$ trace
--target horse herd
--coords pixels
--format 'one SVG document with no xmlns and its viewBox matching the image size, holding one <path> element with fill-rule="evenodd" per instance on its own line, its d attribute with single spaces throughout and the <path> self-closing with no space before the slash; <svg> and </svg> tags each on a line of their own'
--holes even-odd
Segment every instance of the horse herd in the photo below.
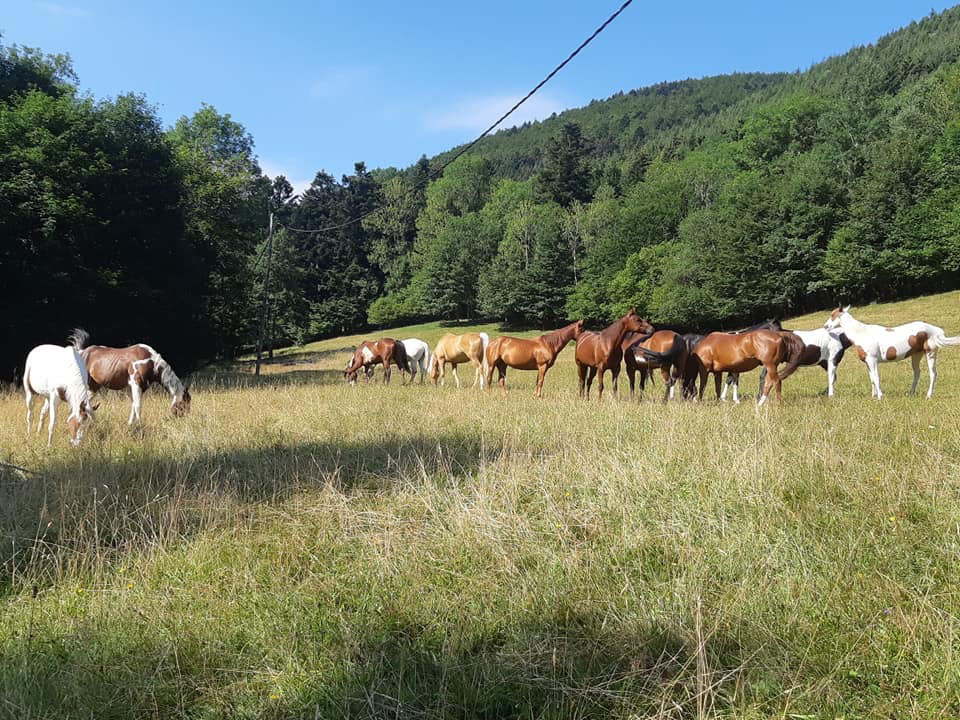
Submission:
<svg viewBox="0 0 960 720">
<path fill-rule="evenodd" d="M 475 368 L 474 386 L 491 387 L 495 370 L 504 395 L 507 368 L 538 371 L 535 394 L 541 398 L 545 376 L 569 341 L 574 341 L 580 395 L 586 399 L 596 378 L 599 399 L 603 396 L 605 372 L 611 372 L 614 394 L 618 393 L 619 372 L 625 366 L 633 398 L 637 373 L 642 395 L 647 378 L 659 368 L 665 385 L 664 402 L 673 397 L 678 381 L 684 397 L 702 400 L 709 375 L 713 373 L 718 400 L 724 398 L 732 385 L 734 402 L 739 402 L 739 375 L 762 366 L 758 404 L 763 405 L 772 389 L 781 401 L 781 382 L 801 366 L 818 364 L 827 371 L 829 396 L 833 396 L 837 366 L 847 348 L 853 347 L 868 369 L 873 397 L 882 398 L 877 364 L 910 358 L 915 372 L 910 394 L 914 394 L 919 379 L 921 355 L 927 358 L 930 380 L 927 397 L 932 397 L 936 376 L 936 356 L 939 348 L 960 345 L 960 336 L 948 337 L 941 327 L 918 321 L 894 327 L 864 324 L 855 319 L 847 307 L 834 310 L 821 329 L 789 332 L 775 320 L 735 332 L 713 332 L 704 336 L 657 329 L 632 310 L 601 331 L 584 331 L 582 320 L 532 339 L 503 336 L 490 339 L 486 333 L 446 334 L 432 351 L 421 339 L 397 341 L 389 338 L 363 342 L 354 352 L 343 374 L 353 386 L 362 370 L 368 382 L 377 363 L 384 366 L 384 382 L 389 382 L 392 364 L 423 384 L 427 375 L 442 385 L 448 363 L 459 388 L 458 365 L 469 363 Z M 23 376 L 27 432 L 31 428 L 33 399 L 43 397 L 37 433 L 49 412 L 48 440 L 51 444 L 58 401 L 70 406 L 67 421 L 71 444 L 78 445 L 98 406 L 91 403 L 91 397 L 103 388 L 131 391 L 131 408 L 128 424 L 141 420 L 142 393 L 153 383 L 159 383 L 170 395 L 173 415 L 187 415 L 192 404 L 189 390 L 157 351 L 142 342 L 122 349 L 90 344 L 89 333 L 75 328 L 67 346 L 39 345 L 28 353 Z M 721 391 L 722 374 L 728 373 L 727 386 Z"/>
<path fill-rule="evenodd" d="M 942 328 L 920 321 L 893 327 L 865 324 L 853 318 L 849 306 L 836 308 L 821 328 L 805 331 L 785 329 L 775 320 L 733 332 L 713 332 L 703 336 L 656 329 L 632 310 L 601 331 L 585 331 L 581 320 L 531 340 L 504 336 L 490 340 L 486 333 L 448 334 L 442 337 L 431 355 L 426 343 L 418 339 L 365 341 L 355 349 L 343 375 L 354 386 L 361 370 L 369 381 L 377 364 L 384 365 L 384 382 L 389 382 L 391 363 L 410 375 L 411 383 L 419 371 L 421 384 L 428 373 L 434 383 L 443 384 L 446 365 L 451 363 L 456 384 L 460 386 L 456 365 L 470 363 L 475 367 L 474 386 L 490 387 L 495 370 L 504 395 L 507 368 L 538 371 L 534 395 L 541 398 L 545 375 L 569 341 L 574 340 L 580 397 L 588 398 L 593 381 L 597 380 L 598 399 L 602 398 L 605 372 L 610 371 L 615 396 L 618 392 L 618 380 L 622 364 L 627 370 L 631 398 L 635 393 L 636 374 L 640 375 L 641 395 L 648 377 L 659 368 L 665 385 L 663 402 L 673 397 L 678 382 L 684 397 L 702 400 L 709 375 L 713 374 L 717 398 L 723 401 L 732 385 L 734 403 L 739 401 L 739 374 L 761 367 L 758 405 L 763 405 L 772 389 L 782 402 L 781 385 L 800 366 L 820 365 L 827 373 L 827 395 L 833 397 L 837 367 L 847 348 L 853 347 L 868 369 L 873 397 L 882 398 L 877 364 L 911 358 L 914 377 L 910 393 L 914 394 L 919 378 L 921 356 L 926 356 L 930 377 L 927 397 L 932 397 L 936 376 L 936 352 L 941 348 L 960 344 L 960 336 L 948 337 Z M 721 390 L 722 374 L 727 373 L 727 385 Z"/>
</svg>

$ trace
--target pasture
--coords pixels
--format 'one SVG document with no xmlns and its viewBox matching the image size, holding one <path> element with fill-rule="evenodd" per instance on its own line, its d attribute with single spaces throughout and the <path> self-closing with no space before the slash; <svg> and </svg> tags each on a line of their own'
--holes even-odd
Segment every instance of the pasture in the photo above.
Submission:
<svg viewBox="0 0 960 720">
<path fill-rule="evenodd" d="M 604 401 L 579 401 L 572 344 L 546 376 L 542 401 L 532 397 L 536 372 L 507 371 L 508 397 L 469 389 L 473 369 L 461 365 L 462 390 L 399 383 L 345 385 L 341 372 L 359 335 L 282 351 L 256 380 L 248 363 L 212 369 L 193 379 L 193 414 L 172 418 L 167 395 L 156 389 L 144 396 L 143 429 L 128 429 L 129 398 L 107 395 L 80 448 L 71 449 L 60 426 L 48 452 L 45 435 L 25 437 L 22 392 L 0 395 L 0 459 L 37 473 L 0 469 L 0 718 L 459 717 L 466 718 L 935 717 L 960 715 L 960 355 L 960 347 L 941 350 L 934 399 L 906 396 L 912 376 L 909 362 L 881 365 L 884 400 L 872 400 L 866 370 L 851 350 L 839 367 L 836 399 L 825 398 L 826 373 L 803 367 L 783 384 L 784 404 L 754 407 L 758 372 L 742 377 L 743 404 L 691 403 L 660 404 L 660 379 L 642 403 Z M 960 335 L 960 292 L 853 309 L 859 319 L 891 325 L 921 318 Z M 431 324 L 366 335 L 435 340 L 453 329 Z M 830 312 L 784 321 L 795 330 L 821 326 Z"/>
</svg>

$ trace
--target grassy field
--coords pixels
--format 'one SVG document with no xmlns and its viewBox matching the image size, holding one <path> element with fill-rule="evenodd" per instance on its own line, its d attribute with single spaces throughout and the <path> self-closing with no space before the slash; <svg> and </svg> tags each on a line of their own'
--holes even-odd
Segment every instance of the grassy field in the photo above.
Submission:
<svg viewBox="0 0 960 720">
<path fill-rule="evenodd" d="M 340 338 L 280 353 L 258 382 L 244 363 L 196 379 L 192 416 L 174 420 L 159 392 L 146 396 L 143 429 L 127 430 L 128 399 L 110 395 L 79 450 L 69 448 L 63 426 L 48 452 L 44 436 L 24 436 L 22 395 L 0 394 L 0 458 L 37 474 L 0 473 L 0 718 L 301 718 L 330 717 L 581 718 L 958 717 L 960 703 L 960 348 L 941 351 L 935 398 L 909 397 L 910 363 L 882 366 L 883 402 L 871 400 L 865 368 L 851 352 L 839 367 L 838 398 L 825 398 L 826 375 L 818 368 L 803 369 L 784 383 L 785 403 L 754 407 L 756 372 L 743 378 L 744 404 L 579 402 L 571 347 L 547 376 L 543 401 L 533 399 L 535 373 L 509 372 L 510 395 L 424 386 L 344 385 L 340 372 L 357 338 Z M 891 324 L 922 318 L 960 335 L 960 292 L 854 310 L 861 319 Z M 447 329 L 433 323 L 389 332 L 434 341 Z M 799 329 L 822 325 L 826 311 L 787 323 Z"/>
</svg>

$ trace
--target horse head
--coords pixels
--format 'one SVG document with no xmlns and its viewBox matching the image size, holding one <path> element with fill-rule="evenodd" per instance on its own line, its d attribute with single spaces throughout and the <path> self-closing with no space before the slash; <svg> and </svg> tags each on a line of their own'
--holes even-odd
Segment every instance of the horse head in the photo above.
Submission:
<svg viewBox="0 0 960 720">
<path fill-rule="evenodd" d="M 187 386 L 185 386 L 182 394 L 179 398 L 175 398 L 172 404 L 172 412 L 175 417 L 182 417 L 190 413 L 191 407 L 191 395 Z"/>
<path fill-rule="evenodd" d="M 654 328 L 647 320 L 642 318 L 637 315 L 635 308 L 631 308 L 629 312 L 620 319 L 623 320 L 625 331 L 648 335 L 654 332 Z"/>
<path fill-rule="evenodd" d="M 75 447 L 79 445 L 83 437 L 86 428 L 94 419 L 94 413 L 99 408 L 99 404 L 95 405 L 89 405 L 87 399 L 80 402 L 78 413 L 71 412 L 67 419 L 67 423 L 70 436 L 70 444 Z"/>
<path fill-rule="evenodd" d="M 830 331 L 841 329 L 841 320 L 844 315 L 848 315 L 851 307 L 849 304 L 845 307 L 839 305 L 831 314 L 824 324 L 824 328 Z"/>
<path fill-rule="evenodd" d="M 584 320 L 580 319 L 575 323 L 573 333 L 573 339 L 577 340 L 583 331 L 584 324 Z"/>
</svg>

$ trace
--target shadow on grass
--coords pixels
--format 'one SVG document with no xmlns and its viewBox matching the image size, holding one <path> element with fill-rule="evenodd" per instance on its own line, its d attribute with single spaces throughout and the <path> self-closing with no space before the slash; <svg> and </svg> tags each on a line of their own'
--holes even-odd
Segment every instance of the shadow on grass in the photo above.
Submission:
<svg viewBox="0 0 960 720">
<path fill-rule="evenodd" d="M 47 465 L 39 475 L 26 477 L 6 472 L 0 476 L 0 596 L 15 590 L 21 575 L 41 585 L 95 568 L 105 555 L 189 538 L 206 529 L 232 523 L 255 511 L 258 504 L 282 502 L 291 496 L 311 489 L 331 487 L 342 493 L 383 492 L 396 486 L 435 481 L 459 483 L 471 478 L 482 462 L 494 462 L 500 453 L 499 447 L 481 444 L 477 437 L 444 433 L 433 435 L 389 436 L 377 442 L 285 444 L 281 438 L 253 449 L 203 450 L 177 458 L 161 455 L 162 448 L 146 448 L 120 458 L 104 454 L 108 448 L 91 448 L 81 456 Z"/>
<path fill-rule="evenodd" d="M 344 621 L 332 636 L 308 617 L 281 631 L 297 636 L 297 642 L 282 651 L 293 670 L 292 689 L 281 690 L 271 683 L 270 655 L 277 656 L 276 648 L 262 647 L 240 628 L 232 625 L 186 636 L 162 629 L 162 625 L 176 626 L 175 617 L 149 624 L 129 617 L 84 633 L 82 637 L 10 641 L 0 646 L 0 687 L 23 717 L 96 717 L 102 719 L 162 717 L 371 718 L 498 718 L 689 717 L 720 711 L 736 703 L 734 688 L 750 653 L 740 647 L 740 642 L 714 634 L 700 652 L 690 632 L 679 627 L 650 627 L 636 632 L 600 616 L 555 606 L 514 614 L 494 631 L 471 625 L 467 618 L 454 625 L 424 624 L 399 608 L 398 614 L 370 611 L 350 624 Z M 388 596 L 370 599 L 389 604 Z M 258 639 L 265 644 L 283 637 Z"/>
<path fill-rule="evenodd" d="M 195 395 L 206 392 L 218 392 L 254 388 L 280 388 L 304 386 L 345 384 L 342 371 L 330 369 L 326 370 L 289 370 L 282 372 L 270 372 L 256 376 L 252 372 L 232 370 L 218 370 L 198 372 L 191 379 L 192 385 L 191 390 Z"/>
</svg>

